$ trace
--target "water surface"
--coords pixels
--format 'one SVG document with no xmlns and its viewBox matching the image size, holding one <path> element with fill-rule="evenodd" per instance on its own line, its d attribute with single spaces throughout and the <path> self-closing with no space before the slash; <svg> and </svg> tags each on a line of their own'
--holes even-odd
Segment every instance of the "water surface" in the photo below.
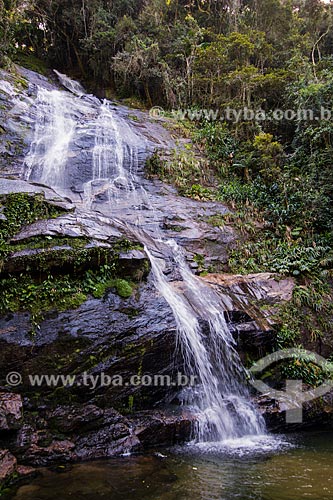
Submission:
<svg viewBox="0 0 333 500">
<path fill-rule="evenodd" d="M 80 464 L 56 471 L 43 469 L 42 475 L 34 480 L 31 484 L 20 487 L 12 498 L 19 500 L 56 500 L 60 499 L 97 500 L 106 498 L 114 500 L 213 500 L 217 499 L 266 500 L 294 500 L 305 499 L 326 500 L 333 499 L 333 433 L 320 432 L 278 438 L 270 442 L 264 437 L 261 444 L 259 437 L 256 443 L 251 442 L 225 443 L 225 446 L 201 450 L 189 447 L 163 452 L 165 456 L 159 454 L 148 456 L 137 456 Z"/>
</svg>

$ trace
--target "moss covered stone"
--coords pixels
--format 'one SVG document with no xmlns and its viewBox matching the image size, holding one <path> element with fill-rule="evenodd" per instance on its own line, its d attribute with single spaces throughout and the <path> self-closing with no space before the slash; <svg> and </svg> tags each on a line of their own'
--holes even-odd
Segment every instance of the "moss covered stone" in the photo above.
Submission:
<svg viewBox="0 0 333 500">
<path fill-rule="evenodd" d="M 1 260 L 0 275 L 0 314 L 26 311 L 30 313 L 33 332 L 37 328 L 46 313 L 52 310 L 60 311 L 77 308 L 90 296 L 101 299 L 111 289 L 123 298 L 128 298 L 132 295 L 133 287 L 130 283 L 142 280 L 149 269 L 148 261 L 141 246 L 124 238 L 109 243 L 82 237 L 52 237 L 48 235 L 41 235 L 16 242 L 11 240 L 22 228 L 38 220 L 54 218 L 63 214 L 64 210 L 47 203 L 42 195 L 31 195 L 20 193 L 5 196 L 1 198 L 3 218 L 0 222 L 0 256 Z"/>
</svg>

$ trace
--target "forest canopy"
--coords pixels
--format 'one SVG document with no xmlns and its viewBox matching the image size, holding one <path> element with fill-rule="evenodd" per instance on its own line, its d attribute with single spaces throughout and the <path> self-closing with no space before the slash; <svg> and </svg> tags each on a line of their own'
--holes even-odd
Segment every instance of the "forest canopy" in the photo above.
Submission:
<svg viewBox="0 0 333 500">
<path fill-rule="evenodd" d="M 85 80 L 94 88 L 112 88 L 121 96 L 136 94 L 150 103 L 158 103 L 170 106 L 211 105 L 228 103 L 265 104 L 269 106 L 281 99 L 284 91 L 291 82 L 313 77 L 317 81 L 319 71 L 330 67 L 332 47 L 332 7 L 319 0 L 37 0 L 0 0 L 1 23 L 0 27 L 2 60 L 20 50 L 46 60 L 51 67 L 70 72 Z"/>
</svg>

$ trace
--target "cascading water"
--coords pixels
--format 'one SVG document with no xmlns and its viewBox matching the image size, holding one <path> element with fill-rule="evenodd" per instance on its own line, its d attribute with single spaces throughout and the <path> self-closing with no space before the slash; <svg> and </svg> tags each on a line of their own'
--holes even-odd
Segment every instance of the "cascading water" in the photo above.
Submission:
<svg viewBox="0 0 333 500">
<path fill-rule="evenodd" d="M 169 282 L 163 272 L 165 264 L 163 259 L 155 257 L 149 243 L 157 234 L 143 236 L 148 227 L 132 229 L 146 246 L 146 252 L 150 259 L 156 287 L 169 305 L 176 320 L 187 372 L 198 377 L 198 386 L 184 390 L 183 401 L 199 415 L 194 439 L 199 443 L 218 442 L 228 439 L 235 439 L 248 435 L 257 436 L 263 433 L 265 428 L 263 420 L 252 406 L 245 384 L 245 374 L 224 316 L 227 298 L 223 301 L 209 286 L 191 273 L 182 250 L 174 240 L 160 240 L 161 247 L 173 256 L 173 264 L 182 278 L 182 291 L 176 291 L 175 286 Z M 139 143 L 143 142 L 124 119 L 120 118 L 110 102 L 105 100 L 102 104 L 83 102 L 82 86 L 76 87 L 71 79 L 64 80 L 64 75 L 60 75 L 63 83 L 74 92 L 75 96 L 64 91 L 39 90 L 37 99 L 38 113 L 34 139 L 26 161 L 31 178 L 38 180 L 53 187 L 66 186 L 69 173 L 69 145 L 83 135 L 91 137 L 91 147 L 86 151 L 90 165 L 90 179 L 83 182 L 83 202 L 86 209 L 92 209 L 94 201 L 101 193 L 107 193 L 113 212 L 119 203 L 125 206 L 149 204 L 149 193 L 140 188 L 137 172 L 139 164 L 138 155 Z"/>
<path fill-rule="evenodd" d="M 92 180 L 87 182 L 84 187 L 85 193 L 84 197 L 86 204 L 91 204 L 96 196 L 100 192 L 107 192 L 109 198 L 118 201 L 122 200 L 130 191 L 134 191 L 134 177 L 132 172 L 137 170 L 138 162 L 137 151 L 135 145 L 138 140 L 136 136 L 124 120 L 120 122 L 112 108 L 110 102 L 104 100 L 100 108 L 100 112 L 96 121 L 95 136 L 95 144 L 93 149 L 92 158 L 93 171 Z M 129 167 L 128 171 L 124 169 L 125 160 Z"/>
<path fill-rule="evenodd" d="M 53 70 L 54 72 L 57 76 L 61 84 L 73 94 L 79 97 L 83 97 L 86 93 L 85 89 L 84 89 L 80 83 L 74 80 L 73 80 L 66 75 L 61 73 L 56 70 Z"/>
<path fill-rule="evenodd" d="M 104 195 L 112 202 L 125 203 L 129 193 L 134 192 L 132 203 L 136 202 L 134 185 L 136 172 L 139 163 L 137 150 L 140 141 L 141 149 L 145 149 L 145 140 L 139 138 L 123 118 L 117 115 L 109 101 L 105 100 L 101 103 L 99 99 L 84 93 L 84 89 L 76 82 L 57 72 L 63 86 L 69 88 L 71 92 L 39 88 L 35 105 L 37 111 L 33 141 L 26 159 L 26 178 L 51 186 L 61 194 L 71 195 L 69 191 L 78 180 L 81 186 L 83 206 L 91 208 L 96 199 Z M 77 149 L 85 149 L 85 157 L 81 159 L 85 162 L 85 171 L 80 172 L 80 165 L 73 169 Z"/>
<path fill-rule="evenodd" d="M 62 92 L 55 90 L 51 91 L 40 88 L 38 92 L 36 105 L 37 109 L 37 114 L 34 137 L 31 147 L 26 159 L 27 168 L 27 179 L 31 178 L 47 185 L 62 187 L 65 176 L 65 169 L 67 164 L 69 147 L 71 141 L 75 130 L 75 121 L 72 111 L 72 107 L 67 105 L 71 102 L 71 96 L 66 96 Z"/>
<path fill-rule="evenodd" d="M 166 279 L 163 273 L 164 262 L 154 257 L 147 247 L 145 248 L 151 262 L 157 288 L 169 304 L 176 319 L 180 343 L 183 351 L 186 369 L 190 374 L 195 376 L 199 383 L 195 388 L 187 388 L 184 395 L 184 402 L 193 407 L 199 417 L 195 437 L 197 442 L 216 442 L 241 437 L 245 435 L 259 435 L 263 433 L 265 428 L 263 420 L 256 412 L 249 399 L 249 395 L 244 384 L 244 371 L 237 353 L 234 348 L 234 342 L 223 313 L 224 308 L 220 299 L 211 289 L 192 274 L 187 266 L 185 257 L 181 249 L 174 240 L 164 242 L 172 251 L 175 263 L 182 277 L 184 285 L 183 294 L 177 293 L 172 285 Z M 205 331 L 198 321 L 203 316 L 210 326 Z"/>
</svg>

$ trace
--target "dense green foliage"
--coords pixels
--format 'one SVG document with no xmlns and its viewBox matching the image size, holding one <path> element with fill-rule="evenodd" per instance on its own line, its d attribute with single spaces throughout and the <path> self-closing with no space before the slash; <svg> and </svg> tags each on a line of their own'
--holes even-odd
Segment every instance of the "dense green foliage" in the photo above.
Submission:
<svg viewBox="0 0 333 500">
<path fill-rule="evenodd" d="M 332 36 L 330 32 L 331 8 L 318 0 L 133 0 L 37 0 L 0 0 L 2 52 L 12 53 L 16 41 L 17 47 L 48 61 L 52 65 L 64 70 L 75 71 L 97 88 L 113 88 L 125 95 L 138 94 L 150 103 L 159 101 L 172 106 L 212 105 L 261 104 L 267 109 L 284 99 L 284 88 L 300 76 L 317 78 L 315 67 L 330 54 Z"/>
<path fill-rule="evenodd" d="M 88 299 L 89 294 L 95 298 L 102 299 L 108 290 L 114 290 L 121 298 L 129 298 L 133 291 L 132 285 L 124 279 L 116 278 L 117 272 L 116 262 L 110 258 L 110 263 L 99 267 L 98 270 L 88 270 L 83 273 L 59 274 L 50 273 L 38 279 L 35 274 L 23 273 L 17 276 L 11 275 L 1 280 L 0 289 L 1 293 L 0 306 L 0 313 L 4 314 L 9 312 L 28 311 L 31 316 L 31 326 L 34 333 L 47 312 L 53 310 L 63 311 L 64 310 L 75 309 Z"/>
</svg>

